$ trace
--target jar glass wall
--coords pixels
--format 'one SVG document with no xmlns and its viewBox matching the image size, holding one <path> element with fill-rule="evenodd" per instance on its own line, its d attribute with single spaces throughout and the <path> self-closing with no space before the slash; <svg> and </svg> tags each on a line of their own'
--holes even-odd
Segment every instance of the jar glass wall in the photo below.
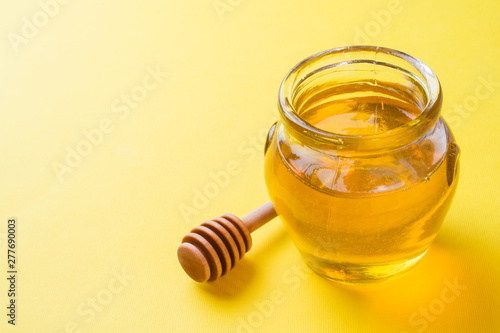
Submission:
<svg viewBox="0 0 500 333">
<path fill-rule="evenodd" d="M 389 49 L 369 46 L 355 46 L 335 49 L 319 53 L 301 62 L 288 73 L 281 85 L 279 99 L 280 122 L 275 126 L 266 146 L 265 174 L 268 191 L 276 210 L 297 247 L 310 267 L 323 276 L 344 283 L 364 283 L 396 276 L 408 270 L 425 254 L 436 235 L 451 204 L 457 184 L 459 149 L 447 124 L 440 116 L 442 97 L 439 81 L 430 68 L 420 61 L 404 53 Z"/>
</svg>

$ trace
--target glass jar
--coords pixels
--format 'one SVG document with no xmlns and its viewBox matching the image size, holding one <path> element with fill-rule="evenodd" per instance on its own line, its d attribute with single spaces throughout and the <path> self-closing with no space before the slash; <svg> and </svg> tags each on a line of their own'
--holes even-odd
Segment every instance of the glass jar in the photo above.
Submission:
<svg viewBox="0 0 500 333">
<path fill-rule="evenodd" d="M 428 66 L 412 56 L 387 48 L 368 46 L 352 46 L 323 51 L 302 61 L 289 72 L 281 84 L 278 101 L 280 121 L 271 128 L 266 145 L 265 176 L 269 195 L 286 229 L 308 265 L 316 272 L 330 279 L 344 283 L 363 283 L 385 279 L 405 273 L 425 254 L 436 235 L 451 204 L 457 186 L 459 149 L 448 126 L 440 114 L 442 96 L 440 84 L 436 76 Z"/>
</svg>

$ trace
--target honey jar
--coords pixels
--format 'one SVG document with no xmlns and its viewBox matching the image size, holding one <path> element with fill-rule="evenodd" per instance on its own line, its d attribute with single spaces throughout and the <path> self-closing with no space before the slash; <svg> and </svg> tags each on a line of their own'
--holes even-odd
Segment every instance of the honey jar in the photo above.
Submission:
<svg viewBox="0 0 500 333">
<path fill-rule="evenodd" d="M 440 114 L 443 97 L 439 80 L 431 69 L 421 61 L 405 53 L 386 48 L 370 46 L 349 46 L 321 52 L 301 61 L 287 74 L 280 87 L 278 102 L 280 121 L 271 128 L 266 145 L 265 162 L 265 179 L 270 198 L 287 231 L 308 265 L 322 276 L 343 283 L 356 284 L 382 280 L 403 274 L 416 264 L 430 247 L 451 205 L 458 182 L 459 149 L 447 124 Z"/>
</svg>

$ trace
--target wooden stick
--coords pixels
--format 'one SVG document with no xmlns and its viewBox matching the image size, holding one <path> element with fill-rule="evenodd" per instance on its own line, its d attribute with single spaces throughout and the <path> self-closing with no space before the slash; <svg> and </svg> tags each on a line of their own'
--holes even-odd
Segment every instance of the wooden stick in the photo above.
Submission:
<svg viewBox="0 0 500 333">
<path fill-rule="evenodd" d="M 277 216 L 273 203 L 269 200 L 268 202 L 251 212 L 246 215 L 241 219 L 249 229 L 250 233 L 254 232 L 256 230 Z"/>
<path fill-rule="evenodd" d="M 238 261 L 242 259 L 245 253 L 249 251 L 252 245 L 252 239 L 250 234 L 277 216 L 277 214 L 271 201 L 270 201 L 246 215 L 241 219 L 231 214 L 225 214 L 210 221 L 203 222 L 200 226 L 196 227 L 188 234 L 183 238 L 182 242 L 177 251 L 179 262 L 187 274 L 194 280 L 199 282 L 212 281 L 227 273 Z"/>
</svg>

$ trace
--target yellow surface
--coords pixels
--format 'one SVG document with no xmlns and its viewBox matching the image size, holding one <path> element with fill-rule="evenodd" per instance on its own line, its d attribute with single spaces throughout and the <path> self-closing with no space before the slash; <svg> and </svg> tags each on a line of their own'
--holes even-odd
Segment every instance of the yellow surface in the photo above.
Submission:
<svg viewBox="0 0 500 333">
<path fill-rule="evenodd" d="M 69 3 L 46 9 L 53 15 L 45 18 L 38 0 L 24 1 L 3 1 L 0 5 L 0 173 L 0 284 L 1 332 L 449 332 L 494 332 L 500 316 L 500 282 L 499 211 L 500 157 L 498 144 L 500 89 L 500 1 L 275 1 L 240 0 L 202 1 L 61 1 Z M 254 248 L 230 275 L 215 283 L 200 285 L 188 279 L 177 263 L 176 249 L 183 235 L 200 222 L 229 211 L 241 216 L 268 199 L 263 178 L 263 135 L 274 121 L 278 86 L 289 69 L 303 58 L 324 49 L 355 43 L 373 44 L 402 50 L 426 62 L 440 77 L 445 97 L 443 113 L 448 118 L 461 148 L 461 179 L 453 205 L 433 247 L 411 273 L 393 282 L 368 287 L 346 288 L 327 281 L 308 270 L 278 220 L 254 233 Z M 6 235 L 8 217 L 18 218 L 18 287 L 16 328 L 7 324 Z M 213 198 L 197 201 L 198 208 L 186 217 L 180 211 L 192 207 L 196 192 L 208 186 Z M 232 172 L 227 182 L 215 187 L 211 176 L 225 170 Z M 132 92 L 145 99 L 129 108 L 121 99 Z M 79 159 L 68 152 L 77 149 L 85 153 Z M 93 133 L 94 144 L 87 144 L 86 133 Z M 148 74 L 160 70 L 156 83 Z M 34 19 L 40 27 L 28 27 Z M 453 283 L 464 287 L 451 291 Z"/>
</svg>

